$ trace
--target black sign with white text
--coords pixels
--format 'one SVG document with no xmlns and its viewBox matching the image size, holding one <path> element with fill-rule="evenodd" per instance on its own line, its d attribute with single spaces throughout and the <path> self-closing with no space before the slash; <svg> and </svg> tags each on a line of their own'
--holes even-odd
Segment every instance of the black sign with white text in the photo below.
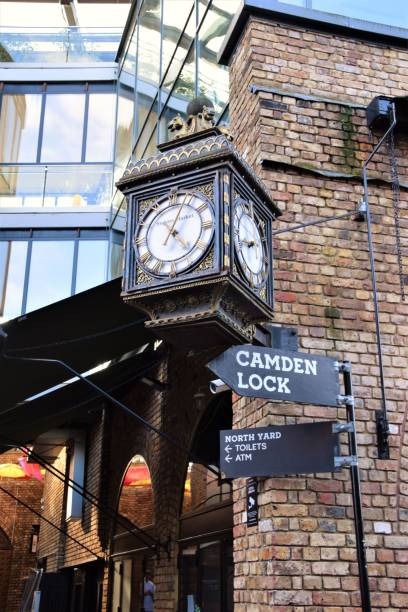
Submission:
<svg viewBox="0 0 408 612">
<path fill-rule="evenodd" d="M 254 526 L 258 525 L 258 484 L 256 478 L 249 478 L 247 481 L 247 526 Z"/>
<path fill-rule="evenodd" d="M 208 368 L 236 393 L 242 396 L 256 397 L 268 399 L 329 406 L 337 406 L 337 397 L 340 393 L 339 374 L 336 360 L 322 356 L 298 352 L 294 352 L 248 345 L 233 346 L 206 365 Z"/>
<path fill-rule="evenodd" d="M 227 478 L 290 475 L 324 472 L 332 472 L 335 468 L 334 457 L 339 454 L 339 441 L 338 434 L 332 433 L 334 422 L 320 422 L 304 424 L 220 431 L 220 468 Z"/>
</svg>

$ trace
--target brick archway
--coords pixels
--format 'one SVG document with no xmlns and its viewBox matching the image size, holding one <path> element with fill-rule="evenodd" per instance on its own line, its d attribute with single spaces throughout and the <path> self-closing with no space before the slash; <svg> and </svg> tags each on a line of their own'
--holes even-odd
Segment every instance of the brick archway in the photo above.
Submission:
<svg viewBox="0 0 408 612">
<path fill-rule="evenodd" d="M 0 610 L 6 610 L 6 606 L 8 587 L 10 567 L 11 556 L 12 552 L 12 546 L 10 541 L 8 537 L 4 531 L 0 527 Z"/>
</svg>

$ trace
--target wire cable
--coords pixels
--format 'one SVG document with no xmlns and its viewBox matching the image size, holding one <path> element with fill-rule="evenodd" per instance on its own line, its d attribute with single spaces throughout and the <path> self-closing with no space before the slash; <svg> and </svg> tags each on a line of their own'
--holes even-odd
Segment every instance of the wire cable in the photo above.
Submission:
<svg viewBox="0 0 408 612">
<path fill-rule="evenodd" d="M 45 460 L 39 455 L 27 447 L 14 442 L 10 441 L 10 446 L 14 448 L 18 448 L 34 459 L 50 473 L 63 483 L 67 482 L 68 486 L 74 491 L 82 496 L 88 502 L 110 518 L 113 519 L 131 535 L 137 537 L 135 533 L 127 526 L 125 522 L 115 510 L 106 504 L 102 503 L 97 497 L 84 487 L 66 475 L 53 465 Z M 128 519 L 125 519 L 131 524 L 133 528 L 141 534 L 140 537 L 145 537 L 151 539 L 150 544 L 146 539 L 143 543 L 150 548 L 156 550 L 157 545 L 161 547 L 167 552 L 167 547 L 158 540 L 136 525 Z"/>
<path fill-rule="evenodd" d="M 81 381 L 90 386 L 100 394 L 140 423 L 145 427 L 171 443 L 175 447 L 194 461 L 201 464 L 218 477 L 220 477 L 220 472 L 216 470 L 210 465 L 204 462 L 198 458 L 167 433 L 160 430 L 120 401 L 115 398 L 93 382 L 85 377 L 65 362 L 61 360 L 52 358 L 26 357 L 9 355 L 3 350 L 7 340 L 7 334 L 0 327 L 0 335 L 5 338 L 2 355 L 5 359 L 36 363 L 46 363 L 60 365 L 79 378 Z"/>
<path fill-rule="evenodd" d="M 134 326 L 144 322 L 146 318 L 142 318 L 135 321 L 112 328 L 91 334 L 70 339 L 58 341 L 46 344 L 30 346 L 28 347 L 14 348 L 8 349 L 14 353 L 20 353 L 24 351 L 50 348 L 64 345 L 68 345 L 73 344 L 78 342 L 87 341 L 96 338 L 111 334 Z"/>
<path fill-rule="evenodd" d="M 75 543 L 94 556 L 105 563 L 105 559 L 94 552 L 81 542 L 71 535 L 65 530 L 59 527 L 40 513 L 35 510 L 30 506 L 17 497 L 9 491 L 0 485 L 0 490 L 2 491 L 13 499 L 27 509 L 44 521 L 56 529 L 67 537 L 75 542 Z"/>
</svg>

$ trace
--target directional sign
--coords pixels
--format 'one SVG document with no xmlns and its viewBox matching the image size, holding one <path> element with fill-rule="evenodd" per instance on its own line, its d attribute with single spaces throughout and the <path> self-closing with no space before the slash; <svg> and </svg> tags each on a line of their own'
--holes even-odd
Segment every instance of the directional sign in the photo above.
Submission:
<svg viewBox="0 0 408 612">
<path fill-rule="evenodd" d="M 227 478 L 263 476 L 271 476 L 325 472 L 334 471 L 335 467 L 334 457 L 339 454 L 338 434 L 333 433 L 333 422 L 319 422 L 306 424 L 220 431 L 220 467 Z"/>
<path fill-rule="evenodd" d="M 331 406 L 337 406 L 337 397 L 340 393 L 339 378 L 337 363 L 334 359 L 306 353 L 286 351 L 249 345 L 241 345 L 230 348 L 212 361 L 206 366 L 238 395 L 301 403 Z"/>
<path fill-rule="evenodd" d="M 258 484 L 256 478 L 249 478 L 247 481 L 247 526 L 254 526 L 258 524 Z"/>
</svg>

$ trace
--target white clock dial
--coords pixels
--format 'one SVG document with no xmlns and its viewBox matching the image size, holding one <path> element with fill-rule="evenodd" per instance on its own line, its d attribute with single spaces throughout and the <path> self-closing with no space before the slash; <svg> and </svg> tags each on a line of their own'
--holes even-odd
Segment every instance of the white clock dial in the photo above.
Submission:
<svg viewBox="0 0 408 612">
<path fill-rule="evenodd" d="M 139 264 L 149 273 L 159 277 L 174 276 L 196 265 L 207 250 L 212 240 L 214 231 L 214 215 L 211 203 L 202 195 L 198 192 L 179 191 L 160 199 L 146 212 L 136 230 L 134 244 Z"/>
<path fill-rule="evenodd" d="M 260 227 L 260 222 L 255 217 L 252 205 L 239 198 L 236 202 L 235 206 L 234 223 L 234 244 L 240 268 L 252 287 L 259 287 L 264 284 L 267 276 L 267 257 L 266 246 L 263 233 Z"/>
</svg>

